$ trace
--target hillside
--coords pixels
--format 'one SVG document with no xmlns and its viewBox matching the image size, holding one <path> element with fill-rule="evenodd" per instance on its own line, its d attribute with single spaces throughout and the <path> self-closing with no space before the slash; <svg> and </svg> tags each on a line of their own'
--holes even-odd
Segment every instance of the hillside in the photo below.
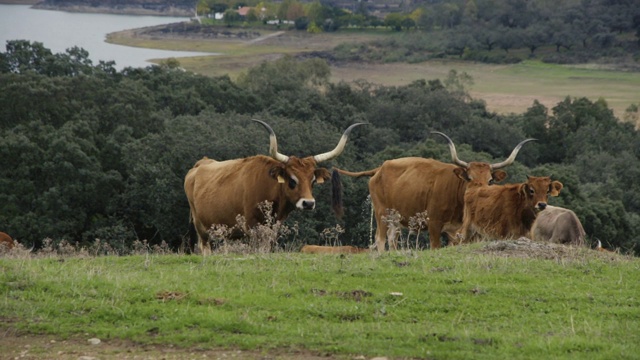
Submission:
<svg viewBox="0 0 640 360">
<path fill-rule="evenodd" d="M 157 0 L 108 0 L 102 1 L 80 0 L 46 0 L 34 6 L 34 8 L 75 12 L 87 12 L 104 13 L 123 14 L 146 15 L 179 16 L 190 16 L 194 14 L 196 0 L 177 0 L 173 1 Z"/>
</svg>

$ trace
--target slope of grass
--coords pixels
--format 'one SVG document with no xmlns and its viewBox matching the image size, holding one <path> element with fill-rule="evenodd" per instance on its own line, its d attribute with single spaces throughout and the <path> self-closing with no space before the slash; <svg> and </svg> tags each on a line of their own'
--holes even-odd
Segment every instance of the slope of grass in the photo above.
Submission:
<svg viewBox="0 0 640 360">
<path fill-rule="evenodd" d="M 640 86 L 640 74 L 634 72 L 616 71 L 579 65 L 573 66 L 567 65 L 545 64 L 539 61 L 526 61 L 520 64 L 506 65 L 485 64 L 452 60 L 435 60 L 419 63 L 388 63 L 380 64 L 360 62 L 337 64 L 331 67 L 333 82 L 343 81 L 350 82 L 361 79 L 377 84 L 399 86 L 421 79 L 445 79 L 449 71 L 455 68 L 459 73 L 465 72 L 472 76 L 474 83 L 469 89 L 473 97 L 485 100 L 489 109 L 501 113 L 522 113 L 537 100 L 550 109 L 567 96 L 575 98 L 585 97 L 593 101 L 604 99 L 617 116 L 622 119 L 625 111 L 631 105 L 640 102 L 637 90 Z M 399 37 L 403 34 L 385 31 L 342 31 L 335 33 L 312 34 L 294 31 L 286 31 L 274 37 L 267 37 L 275 32 L 260 30 L 262 36 L 266 37 L 264 41 L 250 41 L 223 39 L 185 39 L 150 37 L 137 33 L 135 29 L 109 34 L 107 41 L 123 45 L 175 50 L 212 52 L 220 55 L 180 58 L 180 63 L 185 69 L 208 76 L 228 75 L 233 79 L 246 70 L 263 62 L 274 60 L 285 54 L 295 54 L 303 52 L 330 50 L 343 43 L 366 43 L 375 39 Z"/>
<path fill-rule="evenodd" d="M 535 256 L 530 249 L 524 249 L 525 257 L 505 257 L 504 251 L 491 251 L 486 243 L 434 251 L 331 256 L 292 253 L 198 256 L 170 255 L 27 258 L 0 258 L 0 328 L 10 328 L 23 333 L 46 334 L 68 337 L 81 333 L 105 339 L 125 339 L 144 344 L 171 344 L 181 347 L 259 349 L 303 349 L 322 354 L 452 359 L 473 358 L 561 358 L 620 359 L 637 357 L 640 347 L 640 260 L 613 254 L 604 255 L 588 249 L 564 249 L 549 256 Z"/>
</svg>

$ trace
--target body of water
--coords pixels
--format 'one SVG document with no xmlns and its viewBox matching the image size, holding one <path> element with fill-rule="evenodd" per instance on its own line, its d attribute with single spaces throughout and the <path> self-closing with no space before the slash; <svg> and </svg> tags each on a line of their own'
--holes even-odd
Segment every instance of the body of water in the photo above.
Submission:
<svg viewBox="0 0 640 360">
<path fill-rule="evenodd" d="M 147 60 L 175 57 L 175 58 L 208 55 L 216 55 L 211 53 L 172 51 L 138 48 L 112 44 L 105 42 L 107 33 L 129 29 L 179 22 L 188 20 L 187 18 L 173 17 L 120 15 L 85 13 L 73 13 L 57 11 L 33 9 L 28 5 L 0 5 L 0 43 L 2 52 L 6 52 L 6 41 L 11 40 L 28 40 L 32 42 L 40 42 L 54 53 L 61 53 L 74 46 L 81 47 L 89 52 L 89 57 L 95 66 L 100 60 L 107 61 L 115 61 L 117 69 L 121 70 L 125 67 L 145 67 L 153 64 Z"/>
</svg>

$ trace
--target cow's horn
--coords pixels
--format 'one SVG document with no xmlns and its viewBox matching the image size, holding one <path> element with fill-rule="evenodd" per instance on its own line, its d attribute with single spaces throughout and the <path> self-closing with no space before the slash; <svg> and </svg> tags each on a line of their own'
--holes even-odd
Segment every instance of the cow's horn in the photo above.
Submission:
<svg viewBox="0 0 640 360">
<path fill-rule="evenodd" d="M 538 139 L 529 138 L 519 143 L 514 149 L 509 157 L 504 161 L 499 163 L 493 164 L 490 166 L 492 170 L 495 170 L 503 168 L 513 163 L 521 147 L 526 143 L 531 141 L 535 141 Z"/>
<path fill-rule="evenodd" d="M 337 146 L 333 150 L 329 152 L 316 155 L 312 158 L 318 163 L 330 160 L 340 155 L 343 151 L 345 147 L 349 135 L 353 128 L 360 125 L 364 125 L 368 123 L 355 123 L 347 128 L 343 134 Z"/>
<path fill-rule="evenodd" d="M 462 167 L 467 168 L 469 167 L 469 164 L 463 161 L 458 158 L 457 153 L 455 146 L 453 142 L 448 136 L 441 132 L 436 131 L 432 131 L 431 133 L 438 134 L 444 137 L 448 142 L 449 147 L 451 152 L 452 160 L 455 164 Z"/>
<path fill-rule="evenodd" d="M 289 157 L 285 155 L 278 152 L 277 149 L 277 141 L 275 133 L 271 127 L 266 123 L 260 120 L 252 119 L 254 121 L 258 122 L 264 126 L 269 132 L 270 142 L 270 147 L 269 152 L 272 158 L 279 161 L 285 163 L 289 161 Z"/>
</svg>

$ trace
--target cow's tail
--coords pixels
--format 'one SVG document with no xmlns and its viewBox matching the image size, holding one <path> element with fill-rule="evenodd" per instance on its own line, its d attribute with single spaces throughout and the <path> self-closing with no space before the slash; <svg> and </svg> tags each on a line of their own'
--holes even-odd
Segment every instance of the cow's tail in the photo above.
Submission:
<svg viewBox="0 0 640 360">
<path fill-rule="evenodd" d="M 368 176 L 370 177 L 376 174 L 380 169 L 380 167 L 370 170 L 359 172 L 352 172 L 333 167 L 334 173 L 336 172 L 352 177 L 360 178 L 358 177 Z"/>
<path fill-rule="evenodd" d="M 332 207 L 337 217 L 340 218 L 344 215 L 343 196 L 343 189 L 340 174 L 344 174 L 353 177 L 372 176 L 376 174 L 380 168 L 380 167 L 371 170 L 360 172 L 351 172 L 334 167 L 333 166 L 332 179 Z"/>
<path fill-rule="evenodd" d="M 336 217 L 340 218 L 344 215 L 343 198 L 343 189 L 341 180 L 340 175 L 335 169 L 332 173 L 332 177 L 331 181 L 332 185 L 332 207 Z"/>
</svg>

